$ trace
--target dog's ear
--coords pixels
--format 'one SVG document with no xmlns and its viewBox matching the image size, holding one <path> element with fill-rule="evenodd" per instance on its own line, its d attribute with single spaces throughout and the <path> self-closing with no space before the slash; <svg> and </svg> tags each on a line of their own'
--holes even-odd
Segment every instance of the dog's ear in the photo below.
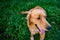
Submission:
<svg viewBox="0 0 60 40">
<path fill-rule="evenodd" d="M 30 12 L 28 11 L 23 11 L 20 13 L 24 14 L 28 14 Z"/>
<path fill-rule="evenodd" d="M 28 25 L 31 25 L 32 24 L 31 19 L 31 14 L 28 14 L 27 17 L 27 21 Z"/>
</svg>

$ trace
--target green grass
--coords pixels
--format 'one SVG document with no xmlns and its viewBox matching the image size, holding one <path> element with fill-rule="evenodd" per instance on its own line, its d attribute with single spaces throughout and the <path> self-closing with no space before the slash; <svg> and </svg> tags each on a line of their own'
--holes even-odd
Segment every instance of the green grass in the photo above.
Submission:
<svg viewBox="0 0 60 40">
<path fill-rule="evenodd" d="M 22 15 L 21 12 L 22 11 L 30 10 L 31 9 L 36 6 L 40 6 L 46 10 L 47 14 L 47 19 L 49 23 L 50 23 L 52 27 L 50 31 L 46 32 L 46 35 L 45 40 L 60 40 L 60 0 L 0 0 L 0 40 L 30 40 L 30 33 L 28 28 L 27 25 L 26 15 Z M 35 40 L 38 40 L 39 38 L 39 34 L 36 34 L 35 36 Z"/>
</svg>

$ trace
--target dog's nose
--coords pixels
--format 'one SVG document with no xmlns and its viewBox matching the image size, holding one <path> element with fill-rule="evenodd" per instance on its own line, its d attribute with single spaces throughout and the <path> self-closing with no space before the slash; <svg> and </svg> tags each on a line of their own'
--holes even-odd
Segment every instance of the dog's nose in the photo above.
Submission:
<svg viewBox="0 0 60 40">
<path fill-rule="evenodd" d="M 46 29 L 49 30 L 51 29 L 51 26 L 47 26 Z"/>
</svg>

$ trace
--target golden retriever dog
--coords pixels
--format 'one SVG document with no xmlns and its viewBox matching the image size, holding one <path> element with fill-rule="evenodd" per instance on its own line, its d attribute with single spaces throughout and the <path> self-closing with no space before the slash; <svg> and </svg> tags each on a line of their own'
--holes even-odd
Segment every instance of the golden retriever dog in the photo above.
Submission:
<svg viewBox="0 0 60 40">
<path fill-rule="evenodd" d="M 35 6 L 37 7 L 30 9 L 32 10 L 27 11 L 23 11 L 20 13 L 25 14 L 27 14 L 27 24 L 29 29 L 31 33 L 31 40 L 34 40 L 34 35 L 37 33 L 41 34 L 40 35 L 40 40 L 44 40 L 45 36 L 45 31 L 48 31 L 51 27 L 51 25 L 47 22 L 46 17 L 46 11 L 42 8 L 39 6 Z"/>
</svg>

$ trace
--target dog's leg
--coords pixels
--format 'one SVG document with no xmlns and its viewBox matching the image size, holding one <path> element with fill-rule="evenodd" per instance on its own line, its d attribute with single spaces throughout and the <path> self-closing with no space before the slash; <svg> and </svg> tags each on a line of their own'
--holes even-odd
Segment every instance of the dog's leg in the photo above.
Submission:
<svg viewBox="0 0 60 40">
<path fill-rule="evenodd" d="M 34 37 L 31 33 L 31 40 L 34 40 Z"/>
<path fill-rule="evenodd" d="M 44 40 L 45 36 L 45 33 L 40 33 L 40 40 Z"/>
</svg>

